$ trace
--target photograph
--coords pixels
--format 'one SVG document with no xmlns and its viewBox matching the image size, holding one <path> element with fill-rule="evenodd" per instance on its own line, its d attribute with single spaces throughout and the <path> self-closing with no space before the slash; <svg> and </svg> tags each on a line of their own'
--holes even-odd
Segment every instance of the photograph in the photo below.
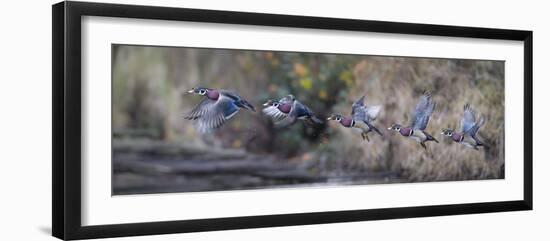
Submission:
<svg viewBox="0 0 550 241">
<path fill-rule="evenodd" d="M 505 62 L 501 60 L 436 58 L 420 56 L 387 56 L 346 53 L 322 53 L 262 50 L 133 45 L 119 43 L 111 45 L 111 63 L 112 195 L 171 193 L 360 185 L 372 185 L 505 179 Z"/>
</svg>

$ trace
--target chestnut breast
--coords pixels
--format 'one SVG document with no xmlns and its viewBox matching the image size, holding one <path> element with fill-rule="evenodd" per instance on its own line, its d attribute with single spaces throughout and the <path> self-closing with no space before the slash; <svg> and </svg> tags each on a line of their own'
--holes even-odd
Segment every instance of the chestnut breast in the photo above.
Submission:
<svg viewBox="0 0 550 241">
<path fill-rule="evenodd" d="M 453 133 L 452 137 L 451 135 L 452 140 L 456 142 L 460 142 L 462 140 L 463 136 L 463 134 L 455 133 Z"/>
<path fill-rule="evenodd" d="M 207 97 L 212 100 L 218 100 L 219 96 L 220 95 L 218 91 L 214 90 L 209 90 L 206 94 Z"/>
<path fill-rule="evenodd" d="M 291 109 L 291 105 L 289 104 L 280 104 L 278 107 L 279 110 L 284 113 L 287 114 L 289 113 Z"/>
<path fill-rule="evenodd" d="M 400 132 L 401 135 L 406 136 L 410 136 L 412 133 L 412 129 L 407 127 L 402 127 L 399 132 Z"/>
<path fill-rule="evenodd" d="M 346 127 L 350 127 L 352 123 L 352 119 L 350 118 L 343 118 L 340 123 L 344 126 Z"/>
</svg>

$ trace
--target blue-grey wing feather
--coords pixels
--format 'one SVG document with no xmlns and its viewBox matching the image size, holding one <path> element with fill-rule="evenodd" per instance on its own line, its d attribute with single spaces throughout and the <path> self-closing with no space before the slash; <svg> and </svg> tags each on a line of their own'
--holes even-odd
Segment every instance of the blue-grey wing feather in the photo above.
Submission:
<svg viewBox="0 0 550 241">
<path fill-rule="evenodd" d="M 221 89 L 219 91 L 221 95 L 223 95 L 235 101 L 240 100 L 241 98 L 240 96 L 233 91 Z"/>
<path fill-rule="evenodd" d="M 284 113 L 281 111 L 276 107 L 272 106 L 265 107 L 262 111 L 264 114 L 270 117 L 276 122 L 280 121 L 288 116 L 288 114 Z"/>
<path fill-rule="evenodd" d="M 476 121 L 476 115 L 475 111 L 471 108 L 469 104 L 464 105 L 464 115 L 462 121 L 462 130 L 463 132 L 468 134 L 473 137 L 475 137 L 480 128 L 484 123 L 484 118 L 480 117 L 478 121 Z"/>
<path fill-rule="evenodd" d="M 410 125 L 413 129 L 424 130 L 427 126 L 430 117 L 435 107 L 435 102 L 434 102 L 430 93 L 425 93 L 420 99 L 415 108 L 411 116 L 411 121 Z"/>
<path fill-rule="evenodd" d="M 229 97 L 220 94 L 220 98 L 216 101 L 214 105 L 209 108 L 209 110 L 202 115 L 198 122 L 198 130 L 202 133 L 207 133 L 223 125 L 225 121 L 229 119 L 235 115 L 239 111 L 239 107 L 235 105 L 235 100 Z"/>
<path fill-rule="evenodd" d="M 294 101 L 286 99 L 285 100 L 286 97 L 282 99 L 281 98 L 280 102 L 289 103 L 289 101 L 292 101 L 292 104 L 290 112 L 286 115 L 286 117 L 281 119 L 281 120 L 275 122 L 275 125 L 280 128 L 292 125 L 293 124 L 297 121 L 298 113 L 298 109 L 301 108 L 299 102 L 295 100 Z"/>
<path fill-rule="evenodd" d="M 208 98 L 204 97 L 201 102 L 188 113 L 185 117 L 185 119 L 194 120 L 199 118 L 209 111 L 215 104 L 217 102 Z"/>
<path fill-rule="evenodd" d="M 355 110 L 355 108 L 364 106 L 364 102 L 365 96 L 362 96 L 362 97 L 358 99 L 358 100 L 353 103 L 352 108 L 352 112 L 354 108 Z"/>
<path fill-rule="evenodd" d="M 366 119 L 366 115 L 364 109 L 364 100 L 365 96 L 362 96 L 359 100 L 355 101 L 352 105 L 352 112 L 351 114 L 353 119 L 362 121 Z"/>
<path fill-rule="evenodd" d="M 480 128 L 484 123 L 484 119 L 482 116 L 479 121 L 471 128 L 469 129 L 468 133 L 473 137 L 475 137 Z"/>
<path fill-rule="evenodd" d="M 465 133 L 470 131 L 476 124 L 476 120 L 474 111 L 472 110 L 468 104 L 467 103 L 464 107 L 464 113 L 462 121 L 462 132 L 464 132 Z"/>
<path fill-rule="evenodd" d="M 220 90 L 220 94 L 221 94 L 233 100 L 235 104 L 237 107 L 246 109 L 255 112 L 255 107 L 250 104 L 249 102 L 244 99 L 239 95 L 232 91 L 224 90 Z"/>
<path fill-rule="evenodd" d="M 377 117 L 381 109 L 381 106 L 368 106 L 364 105 L 364 102 L 365 96 L 362 96 L 360 99 L 353 103 L 352 108 L 352 118 L 357 121 L 361 121 L 368 122 L 374 121 Z"/>
</svg>

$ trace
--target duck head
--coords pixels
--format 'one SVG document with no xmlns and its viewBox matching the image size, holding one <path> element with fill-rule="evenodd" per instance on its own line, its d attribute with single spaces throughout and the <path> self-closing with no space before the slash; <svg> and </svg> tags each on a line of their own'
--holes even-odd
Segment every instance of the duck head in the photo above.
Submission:
<svg viewBox="0 0 550 241">
<path fill-rule="evenodd" d="M 187 93 L 193 94 L 206 95 L 210 90 L 210 89 L 202 87 L 196 87 L 194 88 L 193 88 L 187 91 Z"/>
<path fill-rule="evenodd" d="M 402 127 L 400 124 L 392 124 L 391 126 L 386 129 L 391 130 L 399 132 L 401 131 Z"/>
<path fill-rule="evenodd" d="M 454 133 L 454 130 L 447 128 L 446 128 L 442 130 L 441 135 L 443 135 L 447 136 L 452 137 Z"/>
<path fill-rule="evenodd" d="M 462 142 L 464 138 L 464 133 L 457 133 L 453 130 L 448 128 L 444 129 L 443 129 L 441 133 L 442 135 L 450 137 L 453 141 L 458 142 Z"/>
<path fill-rule="evenodd" d="M 204 96 L 212 100 L 218 100 L 218 99 L 220 96 L 220 92 L 216 90 L 208 88 L 200 87 L 195 87 L 197 88 L 193 88 L 187 92 L 191 94 L 196 94 Z"/>
<path fill-rule="evenodd" d="M 413 135 L 414 130 L 410 127 L 404 127 L 399 124 L 394 124 L 387 129 L 390 130 L 395 131 L 399 133 L 403 136 L 408 137 L 412 135 Z"/>
<path fill-rule="evenodd" d="M 341 122 L 343 118 L 343 116 L 339 114 L 334 114 L 330 115 L 327 119 L 328 120 L 333 120 L 339 122 Z"/>
<path fill-rule="evenodd" d="M 354 125 L 354 120 L 351 118 L 345 117 L 339 114 L 335 114 L 337 115 L 332 115 L 326 120 L 333 120 L 339 122 L 342 126 L 346 127 L 350 127 Z"/>
<path fill-rule="evenodd" d="M 277 101 L 271 100 L 268 100 L 267 102 L 262 105 L 267 107 L 268 106 L 278 107 L 281 104 Z"/>
</svg>

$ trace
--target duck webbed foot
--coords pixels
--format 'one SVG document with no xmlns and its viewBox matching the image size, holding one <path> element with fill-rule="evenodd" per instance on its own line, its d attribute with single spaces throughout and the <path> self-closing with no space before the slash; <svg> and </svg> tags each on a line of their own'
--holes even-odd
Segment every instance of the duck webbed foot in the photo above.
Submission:
<svg viewBox="0 0 550 241">
<path fill-rule="evenodd" d="M 364 141 L 365 140 L 368 142 L 370 142 L 370 140 L 367 134 L 367 132 L 362 132 L 361 135 Z"/>
<path fill-rule="evenodd" d="M 420 142 L 420 144 L 426 151 L 427 149 L 427 148 L 425 144 L 423 143 L 425 142 Z"/>
</svg>

